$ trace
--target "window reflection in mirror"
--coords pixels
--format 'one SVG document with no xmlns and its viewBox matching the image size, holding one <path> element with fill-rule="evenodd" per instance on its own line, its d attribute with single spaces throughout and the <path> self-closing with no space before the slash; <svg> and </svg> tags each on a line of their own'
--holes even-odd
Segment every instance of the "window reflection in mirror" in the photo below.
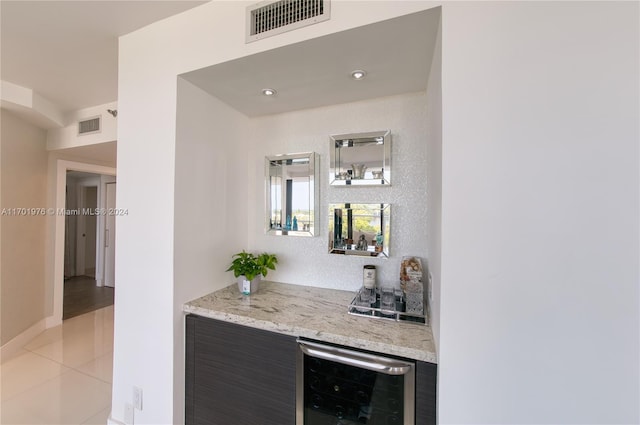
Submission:
<svg viewBox="0 0 640 425">
<path fill-rule="evenodd" d="M 303 236 L 313 236 L 317 227 L 317 216 L 315 209 L 318 193 L 316 185 L 317 159 L 317 153 L 302 153 L 271 156 L 265 158 L 266 198 L 266 233 L 276 235 Z"/>
<path fill-rule="evenodd" d="M 335 135 L 330 137 L 330 163 L 329 180 L 331 185 L 340 186 L 375 185 L 391 185 L 391 168 L 390 164 L 391 146 L 391 138 L 390 131 L 379 131 L 375 132 Z"/>
<path fill-rule="evenodd" d="M 354 255 L 387 258 L 389 254 L 389 250 L 391 209 L 389 204 L 364 204 L 347 203 L 343 204 L 329 204 L 329 252 L 335 254 Z"/>
</svg>

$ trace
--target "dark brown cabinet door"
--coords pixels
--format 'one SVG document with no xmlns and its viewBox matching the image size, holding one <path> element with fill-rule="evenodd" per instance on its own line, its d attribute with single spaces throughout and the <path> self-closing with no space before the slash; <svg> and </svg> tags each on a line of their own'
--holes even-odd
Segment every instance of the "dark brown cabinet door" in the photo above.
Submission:
<svg viewBox="0 0 640 425">
<path fill-rule="evenodd" d="M 185 419 L 187 425 L 295 425 L 295 396 L 296 338 L 226 322 L 190 315 L 187 317 L 186 372 L 186 406 Z"/>
<path fill-rule="evenodd" d="M 436 406 L 437 380 L 437 365 L 423 362 L 416 362 L 416 425 L 435 425 L 437 422 Z"/>
</svg>

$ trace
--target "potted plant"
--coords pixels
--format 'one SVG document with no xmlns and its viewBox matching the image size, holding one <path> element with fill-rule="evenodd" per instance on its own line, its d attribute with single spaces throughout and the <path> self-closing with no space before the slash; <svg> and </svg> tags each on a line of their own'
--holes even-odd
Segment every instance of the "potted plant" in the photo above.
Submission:
<svg viewBox="0 0 640 425">
<path fill-rule="evenodd" d="M 248 253 L 244 251 L 234 254 L 232 262 L 227 271 L 233 271 L 237 280 L 239 291 L 246 294 L 256 292 L 262 276 L 267 276 L 268 270 L 275 270 L 278 260 L 274 254 L 263 253 L 257 256 L 251 253 Z"/>
</svg>

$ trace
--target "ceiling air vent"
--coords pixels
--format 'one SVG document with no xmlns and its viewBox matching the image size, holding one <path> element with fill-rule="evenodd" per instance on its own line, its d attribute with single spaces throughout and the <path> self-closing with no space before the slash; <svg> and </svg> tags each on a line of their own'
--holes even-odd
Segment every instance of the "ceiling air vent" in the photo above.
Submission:
<svg viewBox="0 0 640 425">
<path fill-rule="evenodd" d="M 98 117 L 88 119 L 83 121 L 79 121 L 78 126 L 78 134 L 83 135 L 100 132 L 100 127 L 101 119 L 98 115 Z"/>
<path fill-rule="evenodd" d="M 330 0 L 281 0 L 279 1 L 271 1 L 258 3 L 247 8 L 247 26 L 246 43 L 250 42 L 288 31 L 331 19 L 330 18 Z"/>
</svg>

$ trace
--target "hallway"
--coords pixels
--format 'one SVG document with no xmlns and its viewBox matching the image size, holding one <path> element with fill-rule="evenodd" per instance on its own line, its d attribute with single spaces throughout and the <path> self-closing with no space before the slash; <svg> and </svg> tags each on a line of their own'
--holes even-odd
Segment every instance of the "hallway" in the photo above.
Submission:
<svg viewBox="0 0 640 425">
<path fill-rule="evenodd" d="M 114 288 L 105 286 L 96 286 L 95 278 L 91 276 L 76 276 L 65 280 L 64 285 L 63 310 L 63 321 L 91 311 L 112 305 L 114 301 Z"/>
<path fill-rule="evenodd" d="M 113 356 L 113 305 L 63 321 L 62 325 L 46 330 L 28 344 L 15 356 L 2 362 L 0 371 L 1 391 L 0 421 L 3 425 L 18 424 L 75 424 L 106 424 L 110 411 Z"/>
</svg>

